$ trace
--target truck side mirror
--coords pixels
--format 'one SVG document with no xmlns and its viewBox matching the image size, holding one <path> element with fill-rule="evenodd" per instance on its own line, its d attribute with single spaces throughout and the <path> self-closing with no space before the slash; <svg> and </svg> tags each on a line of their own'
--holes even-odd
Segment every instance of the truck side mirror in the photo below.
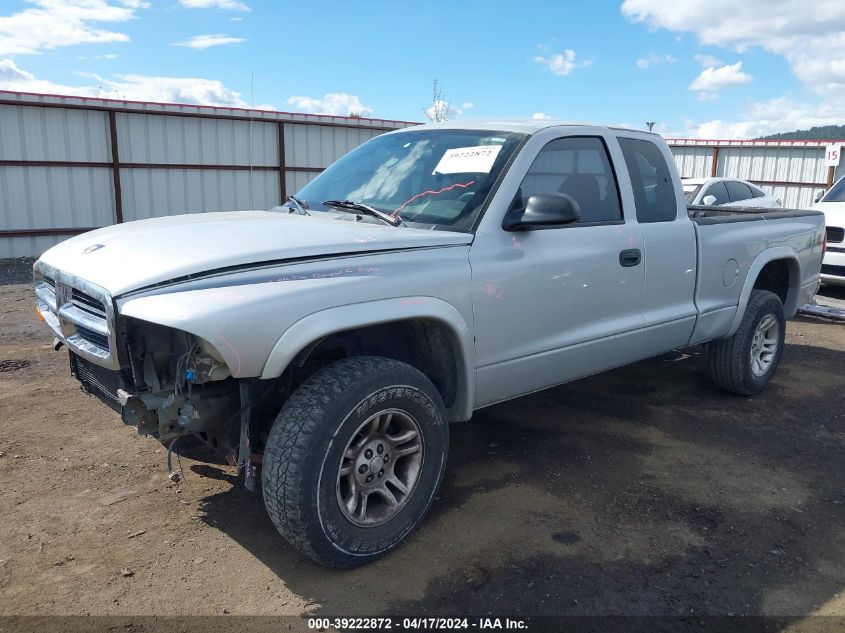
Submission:
<svg viewBox="0 0 845 633">
<path fill-rule="evenodd" d="M 502 225 L 506 231 L 514 231 L 531 230 L 535 228 L 561 226 L 579 221 L 581 216 L 579 203 L 571 195 L 559 193 L 539 193 L 529 197 L 523 209 L 520 204 L 508 212 Z"/>
<path fill-rule="evenodd" d="M 717 199 L 715 196 L 711 195 L 706 195 L 702 200 L 702 204 L 706 206 L 712 206 L 716 203 Z"/>
<path fill-rule="evenodd" d="M 815 203 L 819 203 L 824 196 L 826 192 L 823 190 L 818 190 L 816 194 L 814 201 Z"/>
</svg>

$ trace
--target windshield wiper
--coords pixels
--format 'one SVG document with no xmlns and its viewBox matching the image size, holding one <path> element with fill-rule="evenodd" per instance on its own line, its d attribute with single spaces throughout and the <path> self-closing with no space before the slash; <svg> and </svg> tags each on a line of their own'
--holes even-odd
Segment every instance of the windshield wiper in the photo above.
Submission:
<svg viewBox="0 0 845 633">
<path fill-rule="evenodd" d="M 322 203 L 325 206 L 335 208 L 344 211 L 363 213 L 377 218 L 395 227 L 404 226 L 402 220 L 398 217 L 379 210 L 369 205 L 349 200 L 329 200 Z"/>
<path fill-rule="evenodd" d="M 286 201 L 292 205 L 289 209 L 289 213 L 295 212 L 301 215 L 310 215 L 307 210 L 308 205 L 303 201 L 297 197 L 292 195 L 287 196 Z"/>
</svg>

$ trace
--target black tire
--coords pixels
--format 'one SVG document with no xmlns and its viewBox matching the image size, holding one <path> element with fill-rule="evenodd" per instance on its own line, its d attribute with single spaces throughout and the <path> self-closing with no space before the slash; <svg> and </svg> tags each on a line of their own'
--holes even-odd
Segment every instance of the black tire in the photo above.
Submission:
<svg viewBox="0 0 845 633">
<path fill-rule="evenodd" d="M 448 450 L 448 426 L 443 402 L 435 387 L 425 375 L 405 363 L 381 357 L 353 357 L 338 361 L 317 371 L 298 387 L 282 408 L 268 436 L 263 459 L 262 486 L 266 509 L 275 526 L 291 545 L 317 562 L 328 566 L 346 568 L 365 564 L 397 547 L 419 524 L 431 505 L 442 479 Z M 381 525 L 364 527 L 354 524 L 341 509 L 338 490 L 342 456 L 362 425 L 376 413 L 386 409 L 400 410 L 412 416 L 420 430 L 422 455 L 416 482 L 395 515 Z"/>
<path fill-rule="evenodd" d="M 723 390 L 745 396 L 750 396 L 761 392 L 768 384 L 778 367 L 784 347 L 785 329 L 785 320 L 782 302 L 778 296 L 770 291 L 752 290 L 742 321 L 734 335 L 708 343 L 707 348 L 710 374 L 716 386 Z M 771 363 L 766 371 L 758 376 L 752 369 L 752 346 L 758 326 L 768 315 L 774 316 L 778 325 L 778 334 L 777 347 Z"/>
</svg>

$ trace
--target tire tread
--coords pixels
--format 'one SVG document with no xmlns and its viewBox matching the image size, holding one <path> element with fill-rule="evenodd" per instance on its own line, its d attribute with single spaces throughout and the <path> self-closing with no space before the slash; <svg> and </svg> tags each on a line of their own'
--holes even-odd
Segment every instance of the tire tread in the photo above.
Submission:
<svg viewBox="0 0 845 633">
<path fill-rule="evenodd" d="M 325 433 L 325 409 L 359 383 L 377 372 L 396 373 L 411 366 L 397 360 L 381 357 L 358 356 L 339 360 L 315 372 L 298 387 L 284 405 L 268 437 L 265 447 L 262 477 L 262 491 L 267 512 L 277 529 L 288 542 L 301 552 L 320 563 L 335 567 L 350 567 L 356 564 L 341 555 L 331 556 L 321 549 L 316 548 L 309 535 L 311 524 L 304 510 L 309 500 L 304 498 L 304 480 L 314 475 L 314 458 L 308 452 L 309 440 L 316 434 Z"/>
<path fill-rule="evenodd" d="M 713 381 L 717 387 L 723 390 L 745 396 L 752 395 L 758 391 L 750 387 L 745 381 L 743 363 L 744 357 L 743 353 L 748 337 L 753 336 L 751 327 L 760 312 L 766 304 L 774 299 L 780 303 L 780 298 L 775 294 L 769 291 L 754 289 L 751 294 L 742 319 L 736 332 L 731 336 L 712 341 L 706 345 L 709 365 L 709 372 Z"/>
</svg>

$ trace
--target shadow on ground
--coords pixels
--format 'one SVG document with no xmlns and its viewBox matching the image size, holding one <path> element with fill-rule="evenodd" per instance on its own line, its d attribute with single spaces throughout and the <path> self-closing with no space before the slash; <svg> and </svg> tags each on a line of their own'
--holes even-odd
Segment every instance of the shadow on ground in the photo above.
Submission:
<svg viewBox="0 0 845 633">
<path fill-rule="evenodd" d="M 232 537 L 279 576 L 292 591 L 309 598 L 326 614 L 378 613 L 643 614 L 742 614 L 803 615 L 818 608 L 845 589 L 845 492 L 841 483 L 845 466 L 842 374 L 829 368 L 844 366 L 845 354 L 820 347 L 787 345 L 782 366 L 770 390 L 750 400 L 715 391 L 703 373 L 704 359 L 699 350 L 672 354 L 480 411 L 471 423 L 453 426 L 448 472 L 439 500 L 426 522 L 406 546 L 367 568 L 344 572 L 322 569 L 296 554 L 275 532 L 258 498 L 247 494 L 232 476 L 207 466 L 204 474 L 230 478 L 233 489 L 204 499 L 204 521 Z"/>
<path fill-rule="evenodd" d="M 820 287 L 818 294 L 820 296 L 832 299 L 836 299 L 845 301 L 845 286 L 841 286 L 827 285 L 827 284 Z"/>
</svg>

